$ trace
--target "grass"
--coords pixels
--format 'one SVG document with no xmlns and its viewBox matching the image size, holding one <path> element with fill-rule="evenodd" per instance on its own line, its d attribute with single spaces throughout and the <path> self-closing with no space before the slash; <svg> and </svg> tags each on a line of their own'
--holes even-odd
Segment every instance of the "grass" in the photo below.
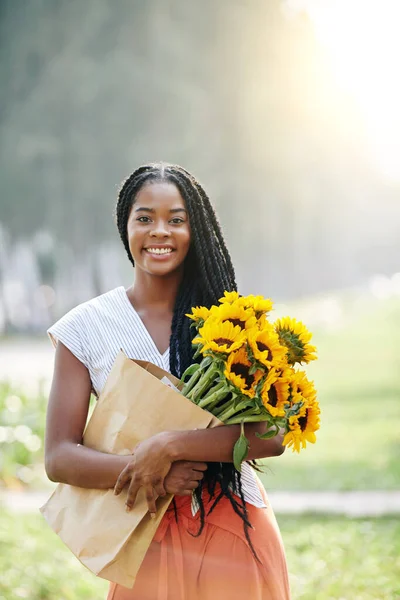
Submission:
<svg viewBox="0 0 400 600">
<path fill-rule="evenodd" d="M 281 457 L 264 461 L 268 468 L 262 479 L 268 489 L 317 490 L 400 489 L 400 437 L 397 430 L 400 417 L 400 300 L 391 299 L 383 302 L 371 301 L 362 305 L 362 309 L 356 306 L 346 307 L 340 328 L 330 332 L 316 329 L 313 339 L 319 350 L 319 360 L 308 367 L 309 377 L 315 380 L 321 407 L 321 427 L 317 435 L 317 444 L 310 445 L 298 455 L 289 450 Z"/>
<path fill-rule="evenodd" d="M 282 515 L 278 520 L 281 528 L 288 559 L 293 599 L 311 600 L 393 600 L 400 597 L 400 522 L 398 518 L 367 519 L 348 519 L 340 517 L 316 517 L 311 515 L 300 517 L 288 517 Z"/>
<path fill-rule="evenodd" d="M 289 569 L 293 600 L 393 600 L 400 597 L 400 521 L 395 518 L 352 520 L 340 517 L 290 516 L 280 515 L 278 519 L 285 545 Z M 106 597 L 108 583 L 95 577 L 84 568 L 48 527 L 40 515 L 16 515 L 1 511 L 0 519 L 0 600 L 12 600 L 22 598 L 33 600 L 98 600 Z"/>
</svg>

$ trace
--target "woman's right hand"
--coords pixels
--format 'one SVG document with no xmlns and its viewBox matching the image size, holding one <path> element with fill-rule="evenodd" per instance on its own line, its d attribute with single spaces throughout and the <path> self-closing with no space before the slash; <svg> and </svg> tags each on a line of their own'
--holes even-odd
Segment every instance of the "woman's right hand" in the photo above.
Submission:
<svg viewBox="0 0 400 600">
<path fill-rule="evenodd" d="M 167 493 L 176 495 L 189 496 L 200 485 L 205 473 L 207 469 L 207 464 L 202 462 L 183 461 L 185 460 L 172 463 L 171 467 L 164 481 L 164 486 Z"/>
</svg>

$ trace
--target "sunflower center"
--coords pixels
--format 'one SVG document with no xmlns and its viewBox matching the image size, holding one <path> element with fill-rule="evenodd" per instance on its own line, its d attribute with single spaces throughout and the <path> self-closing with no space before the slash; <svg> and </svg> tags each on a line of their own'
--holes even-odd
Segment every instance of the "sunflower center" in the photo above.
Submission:
<svg viewBox="0 0 400 600">
<path fill-rule="evenodd" d="M 213 341 L 219 346 L 226 345 L 229 349 L 233 342 L 233 341 L 227 338 L 225 338 L 219 337 L 221 338 L 217 338 Z"/>
<path fill-rule="evenodd" d="M 299 416 L 298 422 L 302 432 L 306 429 L 308 417 L 308 409 L 306 409 L 306 412 L 304 416 L 300 417 Z"/>
<path fill-rule="evenodd" d="M 278 398 L 276 390 L 274 385 L 273 385 L 268 392 L 268 402 L 271 406 L 276 407 L 278 400 Z"/>
<path fill-rule="evenodd" d="M 229 320 L 233 325 L 234 326 L 238 326 L 242 328 L 243 330 L 245 322 L 245 321 L 242 320 L 238 318 L 236 319 L 226 319 Z"/>
<path fill-rule="evenodd" d="M 267 360 L 271 360 L 272 359 L 272 355 L 270 350 L 268 346 L 262 342 L 258 341 L 257 342 L 257 347 L 260 352 L 263 352 L 268 351 Z"/>
<path fill-rule="evenodd" d="M 250 367 L 242 363 L 238 362 L 232 365 L 231 370 L 234 374 L 240 376 L 245 381 L 245 385 L 250 389 L 254 383 L 255 379 L 254 375 L 250 375 L 249 370 Z"/>
</svg>

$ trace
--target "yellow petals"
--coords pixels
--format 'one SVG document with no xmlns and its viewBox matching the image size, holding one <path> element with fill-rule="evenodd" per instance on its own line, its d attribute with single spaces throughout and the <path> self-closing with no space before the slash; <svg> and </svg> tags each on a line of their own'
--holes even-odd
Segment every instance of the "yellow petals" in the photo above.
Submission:
<svg viewBox="0 0 400 600">
<path fill-rule="evenodd" d="M 236 352 L 231 353 L 228 359 L 226 369 L 224 373 L 225 377 L 243 394 L 253 398 L 256 394 L 256 387 L 258 383 L 263 376 L 263 372 L 258 369 L 253 373 L 249 373 L 253 365 L 252 361 L 250 360 L 245 348 L 241 348 Z"/>
<path fill-rule="evenodd" d="M 261 394 L 262 401 L 264 406 L 273 417 L 281 417 L 285 416 L 285 408 L 288 404 L 290 392 L 289 382 L 283 378 L 277 379 L 278 375 L 273 370 L 272 372 L 275 376 L 275 382 L 272 376 L 269 380 L 268 376 L 263 386 Z"/>
<path fill-rule="evenodd" d="M 287 348 L 287 359 L 289 364 L 293 365 L 297 363 L 308 363 L 311 361 L 316 359 L 316 348 L 308 343 L 311 339 L 312 335 L 304 325 L 303 323 L 287 316 L 276 321 L 274 325 L 281 344 Z"/>
<path fill-rule="evenodd" d="M 227 304 L 225 303 L 231 304 L 236 301 L 238 300 L 239 296 L 238 292 L 234 291 L 230 292 L 225 291 L 223 297 L 218 300 L 222 304 Z"/>
<path fill-rule="evenodd" d="M 305 448 L 307 442 L 311 443 L 315 443 L 316 439 L 315 432 L 320 428 L 320 409 L 317 401 L 305 402 L 301 408 L 298 415 L 290 416 L 288 426 L 289 426 L 289 430 L 284 437 L 283 444 L 288 447 L 292 447 L 292 451 L 300 452 L 301 448 Z"/>
<path fill-rule="evenodd" d="M 208 351 L 226 354 L 236 351 L 246 342 L 246 333 L 238 326 L 234 326 L 230 321 L 220 322 L 216 322 L 211 320 L 206 322 L 204 326 L 199 331 L 199 336 L 193 340 L 193 344 L 199 344 L 202 346 L 201 351 L 203 354 Z"/>
<path fill-rule="evenodd" d="M 204 321 L 208 319 L 210 312 L 211 311 L 207 308 L 202 306 L 200 307 L 196 307 L 192 308 L 192 313 L 190 314 L 185 315 L 194 321 L 199 322 Z"/>
<path fill-rule="evenodd" d="M 256 327 L 255 327 L 248 331 L 248 342 L 255 359 L 260 362 L 268 368 L 277 367 L 281 366 L 284 362 L 287 354 L 287 349 L 280 344 L 279 338 L 272 325 L 265 323 L 264 327 L 261 331 Z"/>
<path fill-rule="evenodd" d="M 210 311 L 210 318 L 222 322 L 229 321 L 234 325 L 240 326 L 243 329 L 247 329 L 255 325 L 257 321 L 253 311 L 250 309 L 246 309 L 235 302 L 231 304 L 226 303 L 218 306 L 213 306 Z"/>
<path fill-rule="evenodd" d="M 260 295 L 249 295 L 247 296 L 243 296 L 238 299 L 239 304 L 246 308 L 251 308 L 254 312 L 258 318 L 263 314 L 270 312 L 272 310 L 273 304 L 270 299 L 266 299 Z"/>
</svg>

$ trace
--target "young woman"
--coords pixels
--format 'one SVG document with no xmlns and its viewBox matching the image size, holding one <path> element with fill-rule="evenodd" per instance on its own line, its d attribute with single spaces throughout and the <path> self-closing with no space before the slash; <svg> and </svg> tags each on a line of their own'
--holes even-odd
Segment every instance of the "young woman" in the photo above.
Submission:
<svg viewBox="0 0 400 600">
<path fill-rule="evenodd" d="M 111 584 L 107 600 L 212 600 L 219 599 L 287 600 L 290 596 L 284 550 L 274 514 L 263 489 L 247 462 L 239 479 L 232 465 L 232 452 L 240 427 L 235 425 L 204 430 L 163 432 L 141 443 L 130 457 L 107 455 L 81 445 L 91 392 L 100 394 L 115 358 L 121 348 L 132 358 L 148 360 L 179 376 L 192 361 L 192 330 L 186 314 L 194 306 L 215 304 L 225 290 L 236 290 L 234 270 L 215 213 L 204 190 L 191 174 L 181 167 L 167 164 L 149 164 L 138 169 L 125 181 L 119 194 L 116 211 L 118 229 L 128 257 L 135 269 L 134 283 L 128 290 L 120 287 L 76 307 L 48 330 L 56 348 L 55 368 L 47 415 L 46 450 L 46 470 L 50 480 L 88 488 L 114 488 L 117 494 L 127 487 L 127 511 L 133 506 L 140 486 L 145 488 L 150 513 L 156 513 L 156 498 L 167 493 L 175 494 L 174 507 L 168 510 L 147 553 L 132 590 Z M 282 436 L 262 441 L 254 433 L 265 431 L 265 424 L 247 424 L 246 433 L 250 441 L 249 460 L 279 455 L 283 452 Z M 196 488 L 201 510 L 193 515 L 191 497 Z"/>
</svg>

